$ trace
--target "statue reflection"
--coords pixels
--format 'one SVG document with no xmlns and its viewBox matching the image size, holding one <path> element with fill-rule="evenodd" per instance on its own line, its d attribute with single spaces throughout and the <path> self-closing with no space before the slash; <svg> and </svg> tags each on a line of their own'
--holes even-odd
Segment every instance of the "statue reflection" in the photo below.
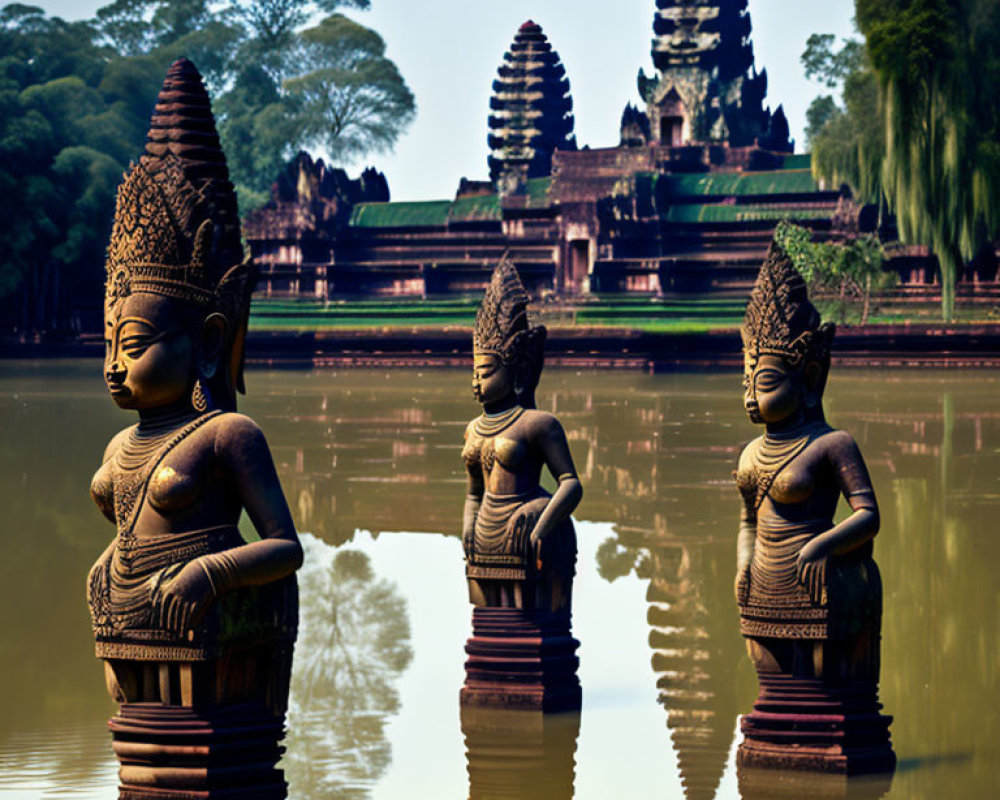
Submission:
<svg viewBox="0 0 1000 800">
<path fill-rule="evenodd" d="M 786 770 L 750 768 L 737 764 L 737 771 L 740 800 L 799 800 L 804 797 L 819 800 L 877 800 L 885 796 L 892 787 L 893 773 L 882 773 L 850 777 L 842 775 Z"/>
<path fill-rule="evenodd" d="M 737 691 L 736 666 L 743 652 L 740 641 L 718 610 L 731 604 L 724 582 L 717 578 L 730 567 L 724 543 L 659 541 L 642 544 L 635 531 L 619 531 L 619 537 L 606 540 L 596 553 L 601 576 L 610 581 L 634 571 L 638 577 L 650 580 L 647 590 L 649 633 L 653 669 L 657 676 L 658 700 L 667 712 L 667 721 L 676 755 L 685 798 L 692 800 L 711 800 L 716 795 L 732 746 L 740 703 Z"/>
<path fill-rule="evenodd" d="M 470 800 L 567 800 L 574 796 L 575 755 L 580 723 L 580 712 L 545 714 L 525 711 L 463 706 L 461 710 L 461 723 L 467 751 Z"/>
<path fill-rule="evenodd" d="M 289 703 L 289 728 L 285 766 L 290 798 L 364 797 L 391 764 L 392 752 L 384 731 L 388 721 L 401 707 L 396 683 L 412 659 L 407 603 L 394 584 L 375 575 L 368 554 L 352 549 L 335 549 L 310 535 L 303 536 L 307 564 L 300 573 L 301 623 Z"/>
</svg>

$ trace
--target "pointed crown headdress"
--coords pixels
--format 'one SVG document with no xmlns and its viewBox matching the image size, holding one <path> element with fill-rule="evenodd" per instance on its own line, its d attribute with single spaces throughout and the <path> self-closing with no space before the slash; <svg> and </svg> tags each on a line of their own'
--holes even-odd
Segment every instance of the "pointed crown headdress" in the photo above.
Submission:
<svg viewBox="0 0 1000 800">
<path fill-rule="evenodd" d="M 779 355 L 795 367 L 807 361 L 816 361 L 825 367 L 829 363 L 831 344 L 836 329 L 832 323 L 821 324 L 820 314 L 809 300 L 806 283 L 782 247 L 772 242 L 749 299 L 741 332 L 745 355 L 754 363 L 763 354 Z"/>
<path fill-rule="evenodd" d="M 137 164 L 131 164 L 118 191 L 114 223 L 106 260 L 106 302 L 111 306 L 133 293 L 147 292 L 180 299 L 225 315 L 231 327 L 238 327 L 247 313 L 254 280 L 253 262 L 243 257 L 236 197 L 216 130 L 210 102 L 199 73 L 191 61 L 181 58 L 169 68 L 152 116 L 144 153 Z"/>
<path fill-rule="evenodd" d="M 477 312 L 473 338 L 475 354 L 494 354 L 506 365 L 514 367 L 517 375 L 519 401 L 523 407 L 534 407 L 534 393 L 544 362 L 544 346 L 547 333 L 544 326 L 530 327 L 527 310 L 530 298 L 512 261 L 505 256 L 494 270 L 482 301 Z"/>
</svg>

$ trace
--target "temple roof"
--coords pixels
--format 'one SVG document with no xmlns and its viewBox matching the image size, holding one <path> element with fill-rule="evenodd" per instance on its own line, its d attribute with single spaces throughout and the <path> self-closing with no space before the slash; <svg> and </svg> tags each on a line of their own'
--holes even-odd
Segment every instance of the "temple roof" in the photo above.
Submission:
<svg viewBox="0 0 1000 800">
<path fill-rule="evenodd" d="M 502 217 L 501 201 L 497 194 L 459 197 L 452 201 L 446 200 L 410 202 L 363 203 L 354 206 L 349 223 L 352 228 L 416 228 L 443 227 L 450 224 L 489 221 L 499 222 Z M 524 208 L 539 208 L 551 203 L 549 192 L 552 182 L 550 178 L 529 179 L 524 186 Z"/>
<path fill-rule="evenodd" d="M 510 170 L 519 171 L 530 178 L 547 176 L 551 169 L 551 155 L 554 150 L 575 150 L 574 121 L 568 80 L 558 54 L 553 50 L 540 26 L 529 20 L 521 25 L 498 70 L 490 102 L 489 131 L 488 141 L 491 151 L 488 161 L 492 181 Z"/>
</svg>

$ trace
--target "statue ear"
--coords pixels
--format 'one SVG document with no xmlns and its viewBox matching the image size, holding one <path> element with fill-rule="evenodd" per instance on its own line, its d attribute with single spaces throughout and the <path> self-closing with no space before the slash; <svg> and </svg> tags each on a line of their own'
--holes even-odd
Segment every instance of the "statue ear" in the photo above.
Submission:
<svg viewBox="0 0 1000 800">
<path fill-rule="evenodd" d="M 225 343 L 228 324 L 225 317 L 218 313 L 211 313 L 203 324 L 202 333 L 200 374 L 207 378 L 213 378 L 220 365 L 220 361 Z"/>
<path fill-rule="evenodd" d="M 819 396 L 823 375 L 823 369 L 820 363 L 813 360 L 807 361 L 803 369 L 803 380 L 806 393 L 806 402 L 810 405 L 814 405 Z"/>
</svg>

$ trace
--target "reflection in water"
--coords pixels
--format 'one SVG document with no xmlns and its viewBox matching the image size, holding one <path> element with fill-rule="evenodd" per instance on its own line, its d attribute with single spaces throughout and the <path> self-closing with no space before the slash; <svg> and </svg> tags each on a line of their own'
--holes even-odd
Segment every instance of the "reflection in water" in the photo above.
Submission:
<svg viewBox="0 0 1000 800">
<path fill-rule="evenodd" d="M 685 797 L 689 800 L 712 800 L 721 781 L 733 742 L 736 717 L 741 707 L 735 679 L 734 660 L 743 654 L 723 611 L 728 609 L 729 598 L 719 594 L 728 586 L 714 577 L 729 560 L 718 545 L 662 542 L 649 546 L 623 546 L 614 537 L 604 542 L 598 552 L 598 564 L 602 577 L 612 581 L 633 568 L 638 576 L 649 580 L 647 595 L 653 670 L 657 676 L 658 699 L 666 711 Z M 619 533 L 619 538 L 634 541 L 637 536 Z"/>
<path fill-rule="evenodd" d="M 400 700 L 395 683 L 411 661 L 410 626 L 406 603 L 393 584 L 374 575 L 368 554 L 352 549 L 335 549 L 304 533 L 305 563 L 299 574 L 301 605 L 299 637 L 295 653 L 288 719 L 287 753 L 284 763 L 291 798 L 365 797 L 392 761 L 391 746 L 385 735 L 386 722 L 399 710 Z"/>
<path fill-rule="evenodd" d="M 888 798 L 992 797 L 1000 753 L 1000 617 L 997 604 L 1000 496 L 1000 373 L 835 370 L 827 394 L 830 423 L 850 429 L 860 444 L 882 503 L 883 525 L 875 546 L 885 588 L 881 696 L 891 714 L 899 767 Z M 739 441 L 756 435 L 738 403 L 738 375 L 575 374 L 552 369 L 538 403 L 561 417 L 587 490 L 576 519 L 613 523 L 616 536 L 602 550 L 601 569 L 608 577 L 629 573 L 648 581 L 650 636 L 668 722 L 685 722 L 670 730 L 688 777 L 695 731 L 703 730 L 699 786 L 714 788 L 724 740 L 756 695 L 756 681 L 742 646 L 732 591 L 739 498 L 731 477 Z M 105 523 L 86 494 L 94 456 L 118 428 L 117 411 L 102 387 L 96 362 L 0 365 L 0 411 L 6 427 L 0 442 L 0 506 L 4 511 L 0 575 L 0 798 L 14 784 L 33 797 L 60 785 L 58 775 L 71 775 L 82 796 L 107 797 L 115 785 L 105 723 L 112 710 L 93 648 L 82 588 L 88 567 L 106 545 Z M 250 372 L 247 408 L 267 433 L 298 527 L 335 546 L 351 540 L 356 529 L 426 531 L 458 538 L 462 498 L 461 428 L 476 411 L 465 371 Z M 393 611 L 356 623 L 367 645 L 348 661 L 326 641 L 297 647 L 296 667 L 316 669 L 312 690 L 332 715 L 300 729 L 294 718 L 286 768 L 299 797 L 368 792 L 390 747 L 402 752 L 385 720 L 406 697 L 389 697 L 406 661 L 374 633 L 406 619 L 399 594 L 388 590 Z M 321 611 L 309 611 L 303 587 L 303 636 L 311 619 L 330 619 L 331 596 L 350 604 L 383 583 L 374 577 L 328 588 Z M 375 677 L 321 672 L 334 657 L 353 665 L 376 663 Z M 662 762 L 635 764 L 635 782 L 663 767 Z M 333 554 L 319 546 L 326 572 L 333 575 Z M 583 754 L 588 728 L 585 709 L 580 741 Z M 342 741 L 346 747 L 336 765 L 329 760 Z M 309 766 L 308 751 L 327 767 Z M 406 624 L 389 641 L 405 640 Z M 597 636 L 586 644 L 601 652 Z"/>
<path fill-rule="evenodd" d="M 888 794 L 893 782 L 893 772 L 851 777 L 840 775 L 807 772 L 767 770 L 738 767 L 738 786 L 742 800 L 801 800 L 806 797 L 818 800 L 878 800 Z"/>
<path fill-rule="evenodd" d="M 461 710 L 461 723 L 467 751 L 470 800 L 570 800 L 574 794 L 575 755 L 580 725 L 580 713 L 545 714 L 531 711 L 482 708 L 463 706 Z"/>
</svg>

